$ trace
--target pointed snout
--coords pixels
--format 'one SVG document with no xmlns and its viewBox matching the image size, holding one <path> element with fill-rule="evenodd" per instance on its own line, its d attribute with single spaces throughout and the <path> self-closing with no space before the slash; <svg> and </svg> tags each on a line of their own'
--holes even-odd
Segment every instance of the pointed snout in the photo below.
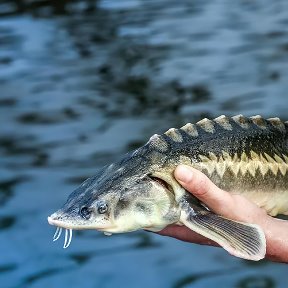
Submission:
<svg viewBox="0 0 288 288">
<path fill-rule="evenodd" d="M 63 223 L 62 219 L 61 215 L 62 217 L 62 213 L 58 213 L 60 212 L 60 210 L 54 213 L 49 216 L 48 217 L 47 219 L 49 224 L 52 225 L 57 226 L 61 226 L 61 223 Z"/>
<path fill-rule="evenodd" d="M 71 223 L 66 220 L 66 221 L 61 220 L 61 218 L 59 216 L 55 217 L 52 216 L 56 213 L 53 214 L 47 218 L 49 224 L 55 226 L 62 228 L 69 229 L 74 229 L 76 228 L 77 230 L 77 227 Z"/>
<path fill-rule="evenodd" d="M 90 227 L 82 219 L 77 219 L 76 217 L 72 217 L 61 210 L 60 210 L 50 215 L 47 219 L 49 224 L 55 226 L 66 229 L 78 229 L 76 230 L 83 229 L 91 229 L 91 227 Z"/>
<path fill-rule="evenodd" d="M 56 218 L 52 216 L 55 214 L 53 214 L 47 218 L 49 224 L 51 225 L 58 226 L 60 227 L 63 222 L 55 219 Z"/>
<path fill-rule="evenodd" d="M 50 216 L 49 215 L 47 219 L 49 224 L 51 225 L 55 225 L 55 221 L 54 223 L 55 219 L 54 221 L 53 217 Z"/>
</svg>

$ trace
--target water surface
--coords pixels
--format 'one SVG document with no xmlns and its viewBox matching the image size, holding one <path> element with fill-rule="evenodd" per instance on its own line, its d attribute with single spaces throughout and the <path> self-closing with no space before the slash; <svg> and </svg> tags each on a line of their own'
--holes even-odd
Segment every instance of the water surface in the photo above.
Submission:
<svg viewBox="0 0 288 288">
<path fill-rule="evenodd" d="M 246 288 L 287 287 L 287 265 L 262 261 L 255 263 L 233 258 L 221 249 L 190 244 L 144 232 L 138 232 L 108 237 L 94 231 L 75 232 L 71 246 L 63 251 L 61 241 L 52 243 L 54 228 L 47 225 L 47 216 L 59 208 L 73 189 L 104 164 L 117 160 L 126 152 L 143 144 L 153 134 L 207 117 L 216 117 L 221 114 L 232 115 L 240 113 L 247 115 L 261 114 L 266 117 L 277 116 L 287 120 L 288 62 L 288 3 L 284 1 L 209 1 L 136 0 L 74 1 L 67 5 L 53 7 L 49 2 L 33 1 L 27 6 L 11 1 L 0 5 L 0 224 L 0 287 L 166 287 L 225 287 Z"/>
</svg>

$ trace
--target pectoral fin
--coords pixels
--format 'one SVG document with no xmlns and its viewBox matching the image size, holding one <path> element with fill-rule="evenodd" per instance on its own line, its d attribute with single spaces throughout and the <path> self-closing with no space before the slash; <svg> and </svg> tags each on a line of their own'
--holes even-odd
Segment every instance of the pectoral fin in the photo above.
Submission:
<svg viewBox="0 0 288 288">
<path fill-rule="evenodd" d="M 203 210 L 198 208 L 196 212 L 194 208 L 184 206 L 181 212 L 181 222 L 186 226 L 192 230 L 216 242 L 231 254 L 238 257 L 256 261 L 264 258 L 266 251 L 266 241 L 264 233 L 258 225 L 243 223 L 227 219 L 204 209 Z"/>
</svg>

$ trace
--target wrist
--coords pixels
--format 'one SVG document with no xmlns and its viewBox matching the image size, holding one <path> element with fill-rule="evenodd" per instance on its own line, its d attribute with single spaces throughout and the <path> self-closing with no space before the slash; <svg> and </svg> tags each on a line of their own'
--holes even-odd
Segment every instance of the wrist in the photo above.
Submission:
<svg viewBox="0 0 288 288">
<path fill-rule="evenodd" d="M 266 258 L 272 261 L 274 261 L 288 263 L 288 221 L 283 220 L 274 218 L 267 216 L 268 217 L 266 223 L 265 222 L 264 232 L 266 236 L 266 241 L 267 245 L 266 252 Z"/>
</svg>

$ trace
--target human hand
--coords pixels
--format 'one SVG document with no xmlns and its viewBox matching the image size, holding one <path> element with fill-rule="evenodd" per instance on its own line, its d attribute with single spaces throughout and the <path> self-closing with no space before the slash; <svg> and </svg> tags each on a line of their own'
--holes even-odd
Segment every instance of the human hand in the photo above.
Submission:
<svg viewBox="0 0 288 288">
<path fill-rule="evenodd" d="M 240 195 L 229 193 L 217 187 L 208 177 L 198 170 L 184 165 L 180 165 L 175 170 L 174 174 L 176 179 L 186 190 L 190 192 L 208 207 L 213 212 L 224 217 L 234 220 L 259 225 L 263 230 L 265 234 L 267 243 L 266 258 L 279 262 L 288 262 L 288 221 L 279 220 L 267 215 L 266 211 L 244 197 Z M 218 246 L 218 244 L 200 235 L 184 226 L 170 225 L 158 233 L 162 235 L 176 238 L 184 241 L 206 245 Z"/>
</svg>

